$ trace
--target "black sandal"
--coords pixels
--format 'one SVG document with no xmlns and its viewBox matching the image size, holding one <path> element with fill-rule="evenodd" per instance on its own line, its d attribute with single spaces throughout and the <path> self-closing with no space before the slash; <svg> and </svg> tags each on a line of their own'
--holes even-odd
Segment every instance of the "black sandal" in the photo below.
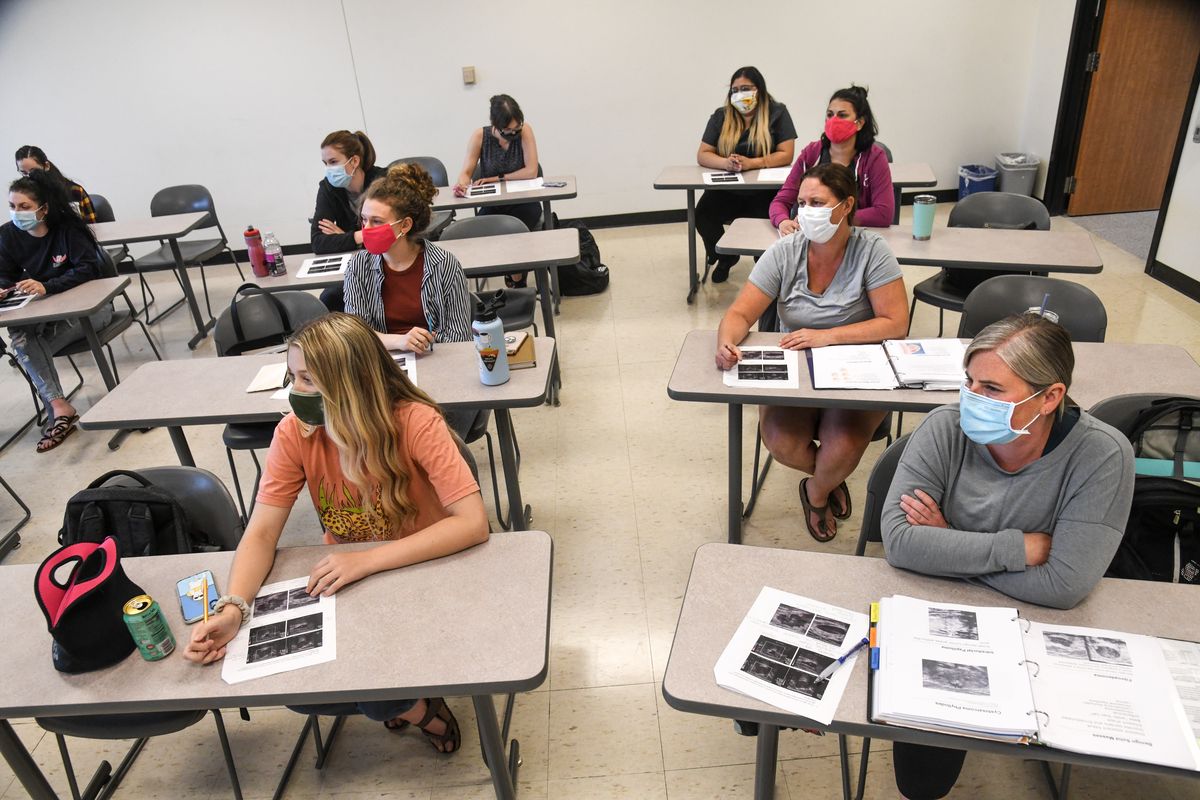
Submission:
<svg viewBox="0 0 1200 800">
<path fill-rule="evenodd" d="M 448 754 L 456 752 L 459 748 L 461 743 L 461 737 L 458 722 L 446 704 L 443 698 L 425 698 L 426 712 L 422 719 L 416 725 L 430 741 L 435 750 L 441 753 Z M 435 718 L 441 720 L 445 726 L 445 732 L 441 734 L 435 734 L 426 729 Z"/>
<path fill-rule="evenodd" d="M 407 721 L 397 717 L 391 720 L 388 720 L 383 723 L 384 727 L 390 732 L 395 734 L 399 734 L 409 727 L 410 723 Z"/>
<path fill-rule="evenodd" d="M 828 504 L 824 506 L 817 506 L 812 504 L 807 495 L 806 487 L 809 477 L 800 481 L 799 488 L 800 497 L 805 516 L 806 527 L 811 536 L 819 542 L 827 543 L 837 536 L 836 526 L 831 533 L 827 530 L 827 522 L 825 514 L 829 508 Z M 812 525 L 811 518 L 814 513 L 820 515 L 820 521 L 816 527 Z"/>
<path fill-rule="evenodd" d="M 832 513 L 835 519 L 840 520 L 847 520 L 851 516 L 852 510 L 852 505 L 851 496 L 847 485 L 844 480 L 831 494 L 830 499 L 830 506 L 832 506 Z M 832 501 L 835 493 L 840 490 L 845 498 L 845 505 L 839 513 L 837 506 Z"/>
<path fill-rule="evenodd" d="M 49 452 L 63 443 L 76 429 L 75 422 L 79 419 L 78 415 L 63 415 L 54 418 L 50 426 L 43 431 L 43 435 L 36 446 L 36 450 L 38 454 Z"/>
</svg>

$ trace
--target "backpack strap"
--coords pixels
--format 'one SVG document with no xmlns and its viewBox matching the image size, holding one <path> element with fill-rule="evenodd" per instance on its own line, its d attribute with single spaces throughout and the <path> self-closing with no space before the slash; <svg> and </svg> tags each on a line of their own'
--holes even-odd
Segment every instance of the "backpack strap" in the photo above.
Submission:
<svg viewBox="0 0 1200 800">
<path fill-rule="evenodd" d="M 1174 452 L 1174 460 L 1173 477 L 1182 480 L 1185 476 L 1184 470 L 1186 450 L 1188 439 L 1193 429 L 1193 409 L 1189 407 L 1179 409 L 1179 420 Z"/>
<path fill-rule="evenodd" d="M 154 485 L 140 473 L 129 470 L 122 470 L 118 469 L 107 472 L 91 482 L 86 488 L 93 489 L 102 487 L 111 479 L 118 476 L 130 478 L 143 487 L 148 487 Z"/>
<path fill-rule="evenodd" d="M 239 316 L 238 306 L 241 301 L 252 296 L 263 296 L 279 318 L 283 334 L 287 335 L 291 330 L 290 320 L 285 307 L 273 294 L 264 290 L 255 283 L 243 283 L 236 291 L 230 305 L 230 317 L 236 339 L 240 343 L 245 341 L 245 335 Z"/>
</svg>

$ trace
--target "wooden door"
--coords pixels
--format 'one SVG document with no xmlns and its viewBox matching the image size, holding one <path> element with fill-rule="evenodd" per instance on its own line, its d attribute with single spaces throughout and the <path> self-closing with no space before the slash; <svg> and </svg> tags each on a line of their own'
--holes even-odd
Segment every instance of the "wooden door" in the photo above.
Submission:
<svg viewBox="0 0 1200 800">
<path fill-rule="evenodd" d="M 1081 215 L 1159 209 L 1181 120 L 1186 108 L 1190 83 L 1200 52 L 1200 3 L 1195 0 L 1106 0 L 1098 45 L 1099 62 L 1092 77 L 1074 173 L 1076 182 L 1068 204 L 1068 215 Z"/>
</svg>

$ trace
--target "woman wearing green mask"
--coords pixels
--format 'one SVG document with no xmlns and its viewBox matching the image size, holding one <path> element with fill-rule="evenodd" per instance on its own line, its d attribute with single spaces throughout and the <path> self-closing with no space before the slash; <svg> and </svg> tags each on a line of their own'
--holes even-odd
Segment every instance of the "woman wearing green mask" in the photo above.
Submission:
<svg viewBox="0 0 1200 800">
<path fill-rule="evenodd" d="M 732 76 L 724 104 L 710 115 L 697 154 L 697 164 L 711 170 L 737 172 L 790 165 L 793 157 L 796 131 L 787 108 L 768 93 L 764 77 L 756 67 L 746 66 L 738 69 Z M 767 217 L 774 190 L 748 190 L 740 188 L 705 192 L 696 206 L 696 228 L 704 243 L 707 266 L 713 267 L 712 280 L 716 284 L 727 280 L 729 271 L 740 258 L 736 255 L 717 255 L 715 248 L 724 231 L 724 225 L 739 217 Z"/>
<path fill-rule="evenodd" d="M 278 425 L 267 459 L 255 507 L 242 539 L 227 584 L 229 594 L 221 598 L 208 622 L 197 625 L 184 653 L 188 659 L 205 664 L 219 660 L 244 621 L 246 599 L 255 597 L 270 570 L 282 530 L 297 497 L 306 487 L 324 527 L 324 543 L 379 542 L 372 549 L 341 552 L 335 547 L 312 566 L 307 589 L 312 596 L 329 595 L 373 574 L 452 554 L 487 540 L 488 522 L 478 486 L 436 404 L 408 380 L 371 329 L 358 317 L 334 312 L 305 325 L 291 340 L 286 361 L 292 378 L 291 411 Z M 302 708 L 302 713 L 363 714 L 398 732 L 411 723 L 421 729 L 439 752 L 454 752 L 460 745 L 458 725 L 441 697 L 423 700 L 403 699 Z"/>
<path fill-rule="evenodd" d="M 9 205 L 12 222 L 0 226 L 0 297 L 22 294 L 40 297 L 65 291 L 100 276 L 100 257 L 95 239 L 88 226 L 72 207 L 63 183 L 48 171 L 35 169 L 9 186 Z M 58 447 L 74 430 L 79 415 L 64 394 L 54 362 L 54 353 L 66 345 L 85 336 L 79 320 L 63 320 L 10 328 L 13 348 L 20 364 L 32 381 L 50 418 L 37 447 L 38 454 Z M 98 331 L 111 320 L 112 306 L 106 306 L 89 318 Z"/>
</svg>

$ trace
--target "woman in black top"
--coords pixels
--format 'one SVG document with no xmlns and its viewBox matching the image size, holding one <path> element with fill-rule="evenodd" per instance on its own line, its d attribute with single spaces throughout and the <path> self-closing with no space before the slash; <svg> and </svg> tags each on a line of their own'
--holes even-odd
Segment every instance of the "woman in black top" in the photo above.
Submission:
<svg viewBox="0 0 1200 800">
<path fill-rule="evenodd" d="M 386 175 L 386 169 L 377 166 L 375 149 L 365 133 L 340 130 L 327 135 L 321 145 L 321 158 L 327 172 L 319 184 L 315 210 L 311 220 L 310 235 L 313 252 L 317 254 L 344 253 L 362 248 L 362 237 L 359 215 L 360 200 L 366 189 L 373 181 Z M 321 301 L 332 311 L 344 311 L 343 289 L 340 285 L 323 290 Z"/>
<path fill-rule="evenodd" d="M 778 102 L 768 93 L 764 78 L 757 68 L 746 65 L 733 73 L 724 105 L 710 116 L 697 153 L 697 164 L 708 169 L 735 172 L 790 165 L 793 158 L 796 130 L 786 106 Z M 775 189 L 760 190 L 724 190 L 704 192 L 696 207 L 696 227 L 704 243 L 707 266 L 713 266 L 712 281 L 717 284 L 727 280 L 729 271 L 740 258 L 736 255 L 717 255 L 715 247 L 724 231 L 724 225 L 739 217 L 767 217 Z"/>
<path fill-rule="evenodd" d="M 74 210 L 62 182 L 46 170 L 32 170 L 28 176 L 17 179 L 10 185 L 9 204 L 12 221 L 0 226 L 0 296 L 27 294 L 36 298 L 65 291 L 101 275 L 97 244 L 88 226 Z M 59 446 L 74 430 L 78 416 L 75 409 L 65 397 L 54 362 L 54 354 L 65 345 L 85 337 L 78 319 L 11 327 L 12 345 L 19 362 L 32 381 L 51 418 L 37 446 L 38 454 Z M 101 329 L 111 321 L 112 309 L 111 304 L 90 316 L 94 329 Z"/>
<path fill-rule="evenodd" d="M 510 95 L 500 94 L 490 98 L 490 125 L 474 131 L 469 141 L 467 155 L 454 190 L 457 196 L 464 196 L 470 186 L 501 182 L 507 180 L 526 180 L 538 177 L 538 155 L 535 137 L 531 126 L 525 123 L 522 109 Z M 521 220 L 529 230 L 536 230 L 541 222 L 541 205 L 536 202 L 481 207 L 476 211 L 477 215 L 500 214 L 513 216 Z M 525 285 L 526 272 L 505 279 L 509 287 Z"/>
</svg>

